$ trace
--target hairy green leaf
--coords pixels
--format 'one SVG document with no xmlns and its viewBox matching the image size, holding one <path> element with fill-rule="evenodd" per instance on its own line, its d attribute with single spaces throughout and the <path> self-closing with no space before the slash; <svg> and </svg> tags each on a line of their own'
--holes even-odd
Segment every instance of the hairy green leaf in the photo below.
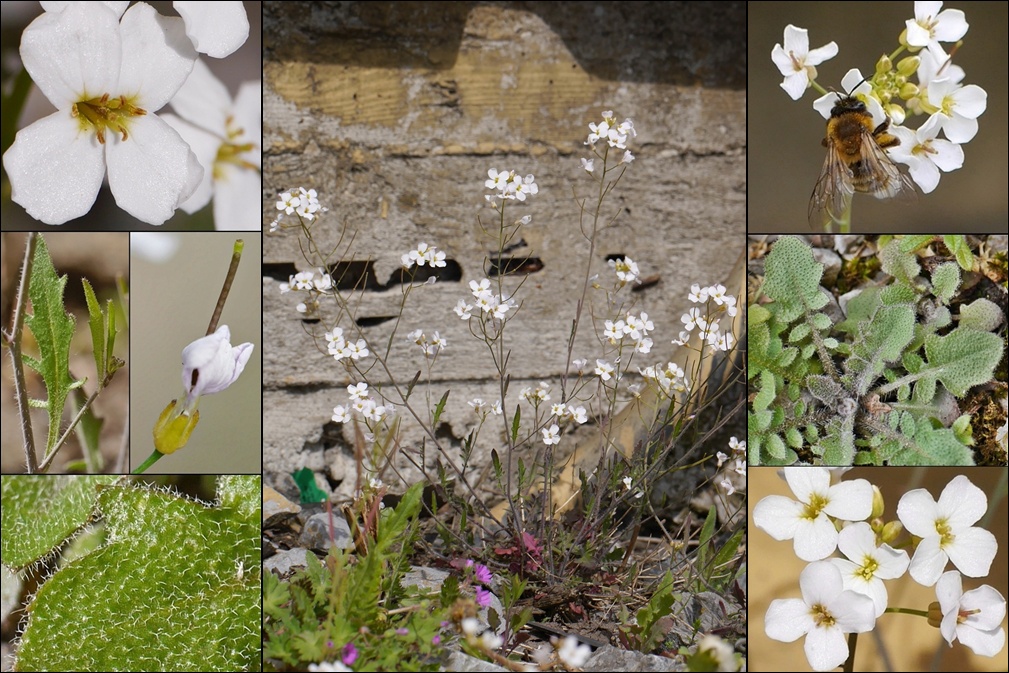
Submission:
<svg viewBox="0 0 1009 673">
<path fill-rule="evenodd" d="M 960 269 L 957 264 L 950 262 L 939 265 L 933 270 L 932 275 L 933 290 L 935 295 L 945 304 L 949 302 L 959 287 L 960 283 Z"/>
<path fill-rule="evenodd" d="M 958 397 L 962 397 L 969 388 L 990 380 L 1002 354 L 1002 340 L 998 335 L 961 327 L 945 336 L 932 335 L 925 340 L 925 350 L 929 369 L 943 384 L 948 390 Z"/>
<path fill-rule="evenodd" d="M 25 358 L 25 362 L 43 376 L 48 395 L 47 406 L 49 418 L 47 442 L 47 455 L 53 448 L 60 434 L 60 423 L 66 399 L 74 381 L 69 374 L 69 353 L 75 327 L 75 319 L 65 311 L 63 304 L 63 292 L 68 276 L 57 276 L 43 237 L 39 235 L 35 251 L 34 260 L 29 286 L 29 296 L 32 302 L 33 314 L 26 317 L 26 323 L 38 343 L 40 359 Z"/>
</svg>

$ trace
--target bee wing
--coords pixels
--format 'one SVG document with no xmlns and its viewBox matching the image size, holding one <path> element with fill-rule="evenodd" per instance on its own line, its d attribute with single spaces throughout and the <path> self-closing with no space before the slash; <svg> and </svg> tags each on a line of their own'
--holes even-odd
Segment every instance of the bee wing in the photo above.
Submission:
<svg viewBox="0 0 1009 673">
<path fill-rule="evenodd" d="M 846 205 L 854 194 L 853 173 L 846 165 L 832 142 L 828 142 L 827 153 L 821 173 L 810 198 L 808 210 L 808 220 L 811 227 L 818 228 L 825 227 L 839 221 Z"/>
<path fill-rule="evenodd" d="M 874 136 L 866 130 L 863 134 L 861 148 L 861 161 L 853 165 L 853 183 L 860 192 L 869 193 L 879 199 L 891 198 L 903 193 L 909 196 L 914 193 L 914 184 L 906 174 L 900 172 L 898 167 L 876 140 Z"/>
</svg>

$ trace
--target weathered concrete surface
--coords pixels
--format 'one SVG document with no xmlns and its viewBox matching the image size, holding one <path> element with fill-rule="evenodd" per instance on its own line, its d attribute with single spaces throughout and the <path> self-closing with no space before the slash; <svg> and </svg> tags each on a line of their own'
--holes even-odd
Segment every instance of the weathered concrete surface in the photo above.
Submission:
<svg viewBox="0 0 1009 673">
<path fill-rule="evenodd" d="M 394 276 L 401 255 L 422 240 L 446 250 L 459 275 L 412 291 L 389 356 L 390 374 L 402 385 L 426 367 L 422 355 L 405 337 L 412 329 L 439 330 L 449 343 L 432 372 L 434 401 L 450 388 L 443 439 L 455 447 L 475 422 L 468 398 L 499 399 L 501 385 L 485 345 L 451 311 L 458 299 L 470 296 L 467 281 L 484 277 L 486 258 L 495 245 L 479 228 L 496 217 L 483 198 L 487 168 L 535 174 L 541 192 L 524 204 L 509 203 L 508 221 L 529 214 L 534 220 L 520 234 L 528 244 L 512 253 L 541 259 L 540 271 L 504 279 L 508 288 L 520 287 L 521 312 L 507 327 L 512 383 L 506 404 L 513 412 L 521 387 L 551 380 L 555 402 L 568 357 L 567 340 L 587 268 L 608 278 L 607 255 L 628 255 L 640 264 L 642 276 L 659 275 L 658 284 L 630 295 L 655 323 L 653 352 L 636 356 L 631 371 L 669 356 L 690 283 L 720 282 L 743 250 L 745 222 L 745 6 L 741 3 L 266 3 L 264 222 L 275 218 L 275 194 L 290 187 L 315 188 L 330 212 L 314 232 L 321 250 L 335 248 L 344 224 L 355 236 L 351 253 L 341 246 L 333 260 L 372 260 L 375 280 L 384 285 Z M 278 294 L 277 281 L 308 267 L 293 233 L 264 237 L 264 468 L 275 476 L 303 466 L 326 470 L 334 482 L 353 475 L 348 433 L 328 421 L 334 405 L 346 403 L 350 376 L 309 335 L 321 336 L 323 326 L 304 324 L 293 307 L 301 298 Z M 607 109 L 634 120 L 639 135 L 628 146 L 637 157 L 604 209 L 605 217 L 618 216 L 600 235 L 591 257 L 572 195 L 592 199 L 596 186 L 580 167 L 588 125 Z M 358 319 L 397 315 L 402 285 L 353 294 Z M 587 306 L 572 357 L 603 358 Z M 386 343 L 394 322 L 362 328 L 371 346 Z M 477 460 L 498 444 L 501 421 L 482 433 Z M 601 291 L 589 291 L 598 322 L 615 314 Z M 405 418 L 403 447 L 417 447 L 421 434 Z M 376 367 L 368 376 L 377 383 L 389 378 Z M 337 489 L 348 495 L 351 479 Z M 575 443 L 565 436 L 560 450 Z"/>
</svg>

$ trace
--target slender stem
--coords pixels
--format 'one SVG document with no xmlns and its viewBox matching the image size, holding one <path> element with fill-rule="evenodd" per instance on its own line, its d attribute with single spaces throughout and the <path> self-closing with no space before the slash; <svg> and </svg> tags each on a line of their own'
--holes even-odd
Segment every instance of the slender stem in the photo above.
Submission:
<svg viewBox="0 0 1009 673">
<path fill-rule="evenodd" d="M 21 349 L 21 343 L 28 292 L 28 286 L 32 269 L 37 233 L 32 231 L 28 236 L 15 305 L 14 319 L 9 341 L 18 411 L 20 417 L 26 460 L 26 469 L 29 474 L 38 472 L 38 467 L 30 416 Z"/>
<path fill-rule="evenodd" d="M 927 611 L 918 610 L 906 608 L 892 607 L 887 607 L 884 612 L 893 613 L 908 614 L 913 615 L 920 616 L 928 618 L 929 615 Z"/>
<path fill-rule="evenodd" d="M 115 473 L 122 474 L 127 470 L 130 441 L 129 430 L 130 426 L 129 419 L 129 401 L 127 401 L 124 418 L 124 425 L 121 437 L 121 443 L 115 467 Z"/>
<path fill-rule="evenodd" d="M 155 449 L 149 457 L 138 467 L 131 472 L 131 474 L 142 474 L 152 465 L 165 455 Z"/>
<path fill-rule="evenodd" d="M 99 387 L 95 391 L 85 402 L 74 417 L 65 431 L 60 437 L 48 455 L 39 466 L 39 470 L 45 472 L 48 467 L 56 456 L 59 450 L 69 437 L 70 434 L 75 428 L 83 416 L 103 389 Z"/>
<path fill-rule="evenodd" d="M 237 239 L 234 245 L 234 250 L 230 265 L 216 306 L 206 334 L 209 335 L 215 332 L 227 298 L 238 268 L 245 242 L 241 239 Z"/>
<path fill-rule="evenodd" d="M 842 669 L 843 673 L 852 673 L 854 669 L 854 665 L 858 633 L 850 633 L 848 638 L 849 654 L 848 658 L 844 663 Z"/>
</svg>

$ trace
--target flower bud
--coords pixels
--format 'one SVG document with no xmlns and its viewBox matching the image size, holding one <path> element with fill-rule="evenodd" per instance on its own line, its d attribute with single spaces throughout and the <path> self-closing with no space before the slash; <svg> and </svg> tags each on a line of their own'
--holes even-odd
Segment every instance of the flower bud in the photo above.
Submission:
<svg viewBox="0 0 1009 673">
<path fill-rule="evenodd" d="M 898 72 L 907 78 L 916 72 L 920 64 L 921 60 L 920 56 L 908 56 L 898 62 L 897 67 Z"/>
<path fill-rule="evenodd" d="M 191 415 L 184 411 L 180 412 L 177 400 L 172 400 L 162 412 L 153 430 L 154 443 L 157 451 L 165 455 L 173 453 L 184 446 L 198 422 L 199 412 L 195 412 Z"/>
<path fill-rule="evenodd" d="M 875 74 L 884 74 L 890 72 L 893 66 L 892 61 L 888 56 L 884 54 L 880 58 L 877 62 L 875 68 Z"/>
<path fill-rule="evenodd" d="M 194 400 L 201 395 L 217 393 L 224 390 L 237 380 L 252 353 L 253 343 L 244 343 L 233 348 L 230 343 L 230 330 L 225 324 L 212 334 L 196 340 L 184 348 L 182 354 L 183 366 L 182 379 L 189 398 L 188 408 L 192 408 Z"/>
</svg>

